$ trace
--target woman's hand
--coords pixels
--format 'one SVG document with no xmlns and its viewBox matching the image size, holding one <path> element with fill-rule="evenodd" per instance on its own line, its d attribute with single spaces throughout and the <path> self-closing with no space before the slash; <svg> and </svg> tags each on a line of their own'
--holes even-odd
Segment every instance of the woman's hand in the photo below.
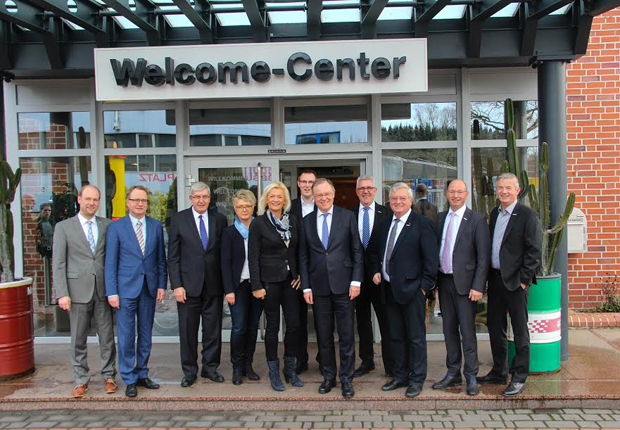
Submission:
<svg viewBox="0 0 620 430">
<path fill-rule="evenodd" d="M 266 291 L 263 287 L 263 289 L 257 290 L 252 292 L 253 296 L 258 299 L 264 299 L 266 295 Z"/>
<path fill-rule="evenodd" d="M 291 282 L 291 284 L 292 288 L 296 290 L 300 288 L 301 280 L 300 281 L 300 276 L 299 276 Z"/>
</svg>

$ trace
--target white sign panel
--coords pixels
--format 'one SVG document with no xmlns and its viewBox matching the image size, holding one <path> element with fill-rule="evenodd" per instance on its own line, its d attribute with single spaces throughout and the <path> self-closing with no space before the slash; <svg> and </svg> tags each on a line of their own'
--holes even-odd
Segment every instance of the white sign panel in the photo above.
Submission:
<svg viewBox="0 0 620 430">
<path fill-rule="evenodd" d="M 299 96 L 407 93 L 426 92 L 428 88 L 427 39 L 391 39 L 387 40 L 371 40 L 208 45 L 95 49 L 96 96 L 98 101 L 127 101 L 229 98 L 288 97 Z"/>
</svg>

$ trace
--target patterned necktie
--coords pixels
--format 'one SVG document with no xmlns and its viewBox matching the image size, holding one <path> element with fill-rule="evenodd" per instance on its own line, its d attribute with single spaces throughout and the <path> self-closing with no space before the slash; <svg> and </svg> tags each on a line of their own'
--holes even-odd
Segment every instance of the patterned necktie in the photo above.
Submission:
<svg viewBox="0 0 620 430">
<path fill-rule="evenodd" d="M 325 250 L 327 250 L 329 241 L 329 232 L 327 220 L 329 213 L 325 213 L 327 214 L 322 214 L 324 218 L 322 228 L 322 243 L 324 247 Z"/>
<path fill-rule="evenodd" d="M 203 215 L 199 215 L 200 232 L 200 236 L 204 251 L 205 250 L 206 251 L 208 244 L 209 241 L 207 232 L 205 224 L 203 217 Z"/>
<path fill-rule="evenodd" d="M 386 252 L 385 263 L 385 271 L 389 276 L 389 263 L 394 248 L 396 235 L 398 228 L 398 224 L 400 220 L 398 218 L 394 220 L 392 229 L 389 236 Z"/>
<path fill-rule="evenodd" d="M 136 236 L 141 250 L 143 255 L 144 255 L 145 249 L 145 243 L 142 228 L 142 224 L 139 220 L 136 224 Z"/>
<path fill-rule="evenodd" d="M 443 248 L 441 256 L 441 269 L 444 274 L 448 274 L 452 272 L 451 249 L 454 221 L 455 216 L 454 212 L 450 212 L 449 215 L 450 218 L 445 235 Z"/>
<path fill-rule="evenodd" d="M 363 208 L 364 212 L 363 216 L 362 237 L 362 243 L 365 250 L 368 246 L 370 237 L 370 228 L 369 211 L 370 207 L 365 207 Z"/>
<path fill-rule="evenodd" d="M 93 255 L 96 253 L 96 245 L 95 241 L 92 227 L 93 223 L 92 221 L 87 221 L 88 228 L 87 239 Z"/>
</svg>

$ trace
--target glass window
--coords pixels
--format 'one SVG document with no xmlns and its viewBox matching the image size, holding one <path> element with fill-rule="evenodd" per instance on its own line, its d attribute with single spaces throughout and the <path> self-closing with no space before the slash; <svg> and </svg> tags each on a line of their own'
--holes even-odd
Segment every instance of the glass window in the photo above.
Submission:
<svg viewBox="0 0 620 430">
<path fill-rule="evenodd" d="M 225 109 L 190 109 L 190 146 L 252 146 L 271 145 L 271 113 L 268 107 L 262 108 Z"/>
<path fill-rule="evenodd" d="M 350 143 L 368 143 L 368 113 L 366 105 L 342 105 L 340 106 L 315 106 L 289 107 L 285 108 L 285 144 L 327 144 Z"/>
<path fill-rule="evenodd" d="M 457 139 L 457 125 L 456 102 L 449 103 L 412 103 L 386 104 L 382 105 L 382 142 L 438 141 L 453 141 Z"/>
<path fill-rule="evenodd" d="M 52 113 L 18 113 L 19 150 L 58 149 L 81 149 L 90 147 L 90 116 L 89 112 L 56 112 Z"/>
<path fill-rule="evenodd" d="M 145 111 L 104 111 L 104 139 L 106 148 L 127 148 L 172 147 L 176 147 L 176 137 L 175 114 L 174 110 L 149 110 Z"/>
<path fill-rule="evenodd" d="M 504 101 L 491 101 L 487 102 L 471 102 L 471 130 L 472 140 L 482 140 L 505 139 L 505 126 Z M 517 139 L 537 139 L 538 135 L 538 105 L 537 101 L 513 101 L 515 113 L 515 130 Z"/>
</svg>

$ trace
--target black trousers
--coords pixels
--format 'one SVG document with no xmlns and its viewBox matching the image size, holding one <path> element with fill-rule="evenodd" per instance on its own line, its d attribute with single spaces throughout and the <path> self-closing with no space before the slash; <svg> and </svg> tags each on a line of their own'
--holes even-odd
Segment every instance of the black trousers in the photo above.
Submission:
<svg viewBox="0 0 620 430">
<path fill-rule="evenodd" d="M 357 328 L 359 339 L 359 355 L 362 365 L 374 365 L 374 351 L 373 347 L 374 341 L 371 306 L 374 307 L 378 322 L 382 340 L 381 346 L 384 368 L 386 372 L 392 373 L 394 359 L 392 349 L 390 343 L 387 317 L 385 311 L 385 304 L 381 302 L 380 298 L 378 294 L 373 294 L 372 288 L 378 289 L 382 287 L 376 285 L 371 280 L 362 284 L 360 295 L 355 300 L 355 308 L 356 312 Z"/>
<path fill-rule="evenodd" d="M 515 351 L 515 356 L 511 367 L 512 377 L 515 382 L 525 382 L 529 373 L 530 349 L 530 339 L 528 327 L 528 298 L 529 286 L 527 289 L 519 288 L 514 291 L 510 291 L 504 286 L 499 270 L 491 269 L 489 273 L 488 294 L 488 307 L 487 322 L 493 358 L 493 367 L 491 373 L 499 377 L 506 378 L 508 374 L 507 351 L 507 314 L 509 314 L 514 335 Z"/>
<path fill-rule="evenodd" d="M 198 356 L 197 352 L 198 346 L 198 331 L 202 320 L 202 369 L 211 372 L 216 371 L 220 363 L 222 339 L 221 341 L 222 321 L 223 295 L 217 295 L 213 296 L 207 295 L 205 286 L 200 297 L 187 297 L 185 303 L 177 303 L 179 319 L 179 328 L 181 363 L 184 375 L 190 378 L 195 378 L 198 372 Z"/>
<path fill-rule="evenodd" d="M 462 357 L 464 356 L 465 365 L 463 371 L 465 377 L 476 377 L 479 368 L 477 350 L 477 344 L 475 324 L 475 318 L 477 306 L 477 302 L 471 301 L 468 295 L 460 295 L 456 289 L 453 276 L 439 273 L 438 280 L 439 300 L 443 324 L 443 330 L 447 354 L 446 363 L 448 374 L 455 376 L 461 374 Z"/>
<path fill-rule="evenodd" d="M 409 303 L 403 304 L 397 303 L 393 296 L 390 283 L 385 281 L 386 293 L 386 304 L 385 309 L 388 316 L 391 344 L 394 355 L 394 361 L 393 376 L 396 381 L 414 386 L 423 387 L 427 374 L 427 354 L 425 318 L 426 304 L 426 298 L 420 289 Z"/>
<path fill-rule="evenodd" d="M 327 380 L 335 380 L 337 370 L 334 341 L 334 315 L 336 320 L 339 343 L 340 367 L 339 377 L 342 383 L 352 382 L 355 364 L 354 312 L 354 305 L 347 294 L 331 294 L 327 296 L 313 296 L 316 326 L 318 330 L 319 351 L 323 372 L 323 378 Z"/>
<path fill-rule="evenodd" d="M 291 278 L 284 281 L 275 283 L 265 283 L 264 286 L 267 292 L 264 301 L 264 310 L 266 317 L 265 346 L 267 361 L 273 361 L 278 360 L 278 335 L 280 324 L 280 307 L 282 307 L 285 321 L 286 329 L 284 336 L 284 356 L 289 357 L 296 357 L 298 353 L 300 325 L 299 318 L 299 292 L 291 287 Z"/>
<path fill-rule="evenodd" d="M 308 306 L 304 298 L 303 293 L 301 293 L 299 297 L 300 322 L 299 339 L 299 349 L 296 357 L 299 364 L 307 364 L 309 359 L 308 354 Z M 319 342 L 318 337 L 318 331 L 316 321 L 316 314 L 314 314 L 314 325 L 317 338 L 317 346 Z M 318 351 L 315 358 L 318 363 L 320 363 L 320 354 Z"/>
</svg>

